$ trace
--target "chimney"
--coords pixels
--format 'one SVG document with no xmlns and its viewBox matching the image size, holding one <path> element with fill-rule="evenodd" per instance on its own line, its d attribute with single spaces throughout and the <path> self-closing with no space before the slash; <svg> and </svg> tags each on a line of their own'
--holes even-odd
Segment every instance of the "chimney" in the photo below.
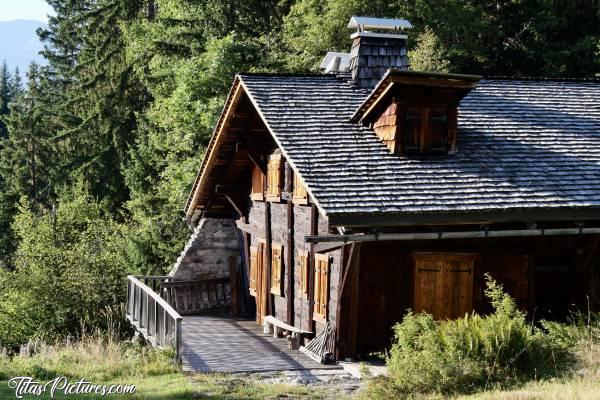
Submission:
<svg viewBox="0 0 600 400">
<path fill-rule="evenodd" d="M 354 84 L 363 88 L 374 88 L 387 71 L 391 68 L 402 70 L 409 70 L 409 64 L 407 54 L 407 36 L 403 29 L 413 28 L 409 21 L 402 19 L 389 19 L 352 16 L 348 25 L 348 29 L 357 29 L 351 36 L 353 40 L 350 56 L 349 67 Z"/>
</svg>

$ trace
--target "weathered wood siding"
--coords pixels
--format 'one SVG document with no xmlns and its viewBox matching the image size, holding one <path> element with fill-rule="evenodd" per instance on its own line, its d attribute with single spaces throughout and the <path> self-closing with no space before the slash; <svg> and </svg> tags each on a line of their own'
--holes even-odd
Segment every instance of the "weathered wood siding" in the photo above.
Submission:
<svg viewBox="0 0 600 400">
<path fill-rule="evenodd" d="M 294 204 L 293 209 L 293 238 L 294 246 L 293 251 L 294 285 L 293 318 L 294 326 L 307 330 L 313 330 L 313 324 L 317 334 L 324 328 L 323 324 L 309 321 L 309 299 L 300 291 L 301 271 L 299 252 L 303 250 L 309 251 L 310 247 L 305 241 L 305 237 L 311 233 L 311 205 L 302 205 Z M 271 295 L 273 300 L 274 316 L 286 322 L 288 311 L 288 301 L 286 297 L 288 292 L 287 265 L 289 257 L 288 234 L 288 206 L 286 201 L 270 203 L 271 233 L 272 242 L 283 245 L 283 253 L 282 260 L 284 273 L 281 278 L 284 283 L 283 296 Z M 250 234 L 250 246 L 257 246 L 259 240 L 266 238 L 265 223 L 266 203 L 262 201 L 255 201 L 249 200 L 248 219 L 247 229 Z M 331 259 L 329 281 L 328 320 L 335 325 L 337 309 L 337 296 L 341 257 L 341 249 L 327 252 Z M 328 226 L 326 220 L 317 213 L 319 234 L 328 234 Z"/>
<path fill-rule="evenodd" d="M 577 279 L 577 269 L 588 256 L 585 250 L 595 238 L 588 236 L 567 236 L 559 237 L 515 238 L 470 240 L 363 243 L 360 252 L 358 291 L 358 325 L 356 348 L 357 354 L 367 354 L 387 347 L 392 336 L 392 325 L 401 320 L 407 309 L 414 307 L 415 289 L 415 262 L 412 257 L 415 252 L 468 253 L 479 255 L 474 265 L 473 294 L 473 307 L 476 312 L 485 313 L 491 311 L 491 306 L 484 296 L 485 283 L 484 274 L 488 273 L 504 286 L 507 292 L 515 298 L 519 307 L 533 318 L 564 318 L 574 306 L 586 309 L 586 295 L 595 284 L 584 278 Z"/>
</svg>

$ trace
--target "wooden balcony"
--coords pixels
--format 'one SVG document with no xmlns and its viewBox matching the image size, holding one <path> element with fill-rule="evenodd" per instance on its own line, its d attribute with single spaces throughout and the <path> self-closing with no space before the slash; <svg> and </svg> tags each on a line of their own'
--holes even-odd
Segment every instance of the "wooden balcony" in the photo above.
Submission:
<svg viewBox="0 0 600 400">
<path fill-rule="evenodd" d="M 134 326 L 153 346 L 164 347 L 172 346 L 176 351 L 177 360 L 181 361 L 182 335 L 182 315 L 193 315 L 228 312 L 231 304 L 231 291 L 228 278 L 193 281 L 179 281 L 167 276 L 133 276 L 128 276 L 127 313 L 126 317 Z"/>
</svg>

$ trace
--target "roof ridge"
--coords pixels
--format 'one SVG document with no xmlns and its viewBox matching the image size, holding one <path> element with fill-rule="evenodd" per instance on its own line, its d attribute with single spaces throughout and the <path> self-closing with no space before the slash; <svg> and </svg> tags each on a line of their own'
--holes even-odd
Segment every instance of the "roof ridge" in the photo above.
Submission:
<svg viewBox="0 0 600 400">
<path fill-rule="evenodd" d="M 279 77 L 277 76 L 286 77 L 321 77 L 334 78 L 337 76 L 333 74 L 312 73 L 306 72 L 301 73 L 269 72 L 241 72 L 236 75 L 242 76 L 246 76 Z"/>
<path fill-rule="evenodd" d="M 518 81 L 531 81 L 554 82 L 577 82 L 596 83 L 600 83 L 600 78 L 579 78 L 557 77 L 521 77 L 498 75 L 491 75 L 489 76 L 484 76 L 481 80 L 495 80 Z"/>
</svg>

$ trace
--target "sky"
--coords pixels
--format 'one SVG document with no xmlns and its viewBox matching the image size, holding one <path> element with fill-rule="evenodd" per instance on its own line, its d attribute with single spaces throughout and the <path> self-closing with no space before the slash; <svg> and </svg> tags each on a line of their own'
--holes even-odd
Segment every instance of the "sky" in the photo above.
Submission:
<svg viewBox="0 0 600 400">
<path fill-rule="evenodd" d="M 52 11 L 51 7 L 47 4 L 45 0 L 0 0 L 0 21 L 7 21 L 19 19 L 35 20 L 47 23 L 47 14 L 51 13 Z"/>
</svg>

